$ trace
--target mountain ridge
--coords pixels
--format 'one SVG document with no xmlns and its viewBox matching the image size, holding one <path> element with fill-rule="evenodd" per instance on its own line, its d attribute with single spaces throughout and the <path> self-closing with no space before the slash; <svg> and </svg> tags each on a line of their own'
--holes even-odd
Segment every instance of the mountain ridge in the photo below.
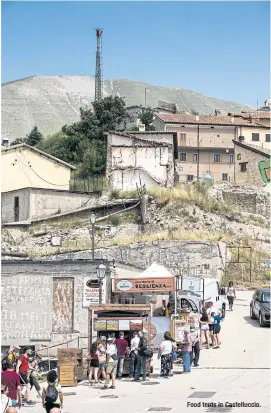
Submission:
<svg viewBox="0 0 271 413">
<path fill-rule="evenodd" d="M 90 107 L 95 95 L 95 79 L 87 76 L 60 75 L 56 76 L 46 76 L 34 75 L 3 83 L 2 88 L 2 138 L 9 138 L 11 143 L 16 138 L 23 137 L 30 132 L 33 127 L 37 126 L 45 136 L 59 131 L 63 125 L 75 122 L 79 119 L 79 107 Z M 147 106 L 157 107 L 159 101 L 176 104 L 178 109 L 188 112 L 196 111 L 203 115 L 214 114 L 215 109 L 220 109 L 222 113 L 246 111 L 253 109 L 249 106 L 234 102 L 218 99 L 188 89 L 178 88 L 169 88 L 162 86 L 155 86 L 144 82 L 126 79 L 118 79 L 114 80 L 104 80 L 103 96 L 113 95 L 123 97 L 127 106 L 145 105 L 145 90 L 146 88 Z"/>
</svg>

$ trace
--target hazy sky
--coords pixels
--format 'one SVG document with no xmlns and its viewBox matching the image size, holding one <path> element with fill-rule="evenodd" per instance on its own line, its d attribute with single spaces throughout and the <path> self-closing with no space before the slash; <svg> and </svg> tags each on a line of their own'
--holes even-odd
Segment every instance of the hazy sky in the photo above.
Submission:
<svg viewBox="0 0 271 413">
<path fill-rule="evenodd" d="M 257 99 L 260 106 L 269 95 L 270 2 L 170 2 L 2 2 L 2 83 L 33 75 L 76 75 L 93 76 L 95 72 L 95 26 L 104 28 L 103 47 L 104 79 L 132 79 L 162 86 L 186 88 L 218 98 L 236 101 L 256 107 Z"/>
</svg>

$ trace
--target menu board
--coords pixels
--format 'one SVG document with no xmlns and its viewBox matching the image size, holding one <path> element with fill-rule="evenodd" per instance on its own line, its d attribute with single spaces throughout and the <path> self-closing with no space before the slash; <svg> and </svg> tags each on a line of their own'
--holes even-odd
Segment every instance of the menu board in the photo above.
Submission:
<svg viewBox="0 0 271 413">
<path fill-rule="evenodd" d="M 143 326 L 143 320 L 132 320 L 134 321 L 130 321 L 130 330 L 142 330 Z"/>
<path fill-rule="evenodd" d="M 107 320 L 107 331 L 119 331 L 119 321 L 117 320 Z"/>
<path fill-rule="evenodd" d="M 119 320 L 119 330 L 122 331 L 126 331 L 128 330 L 129 332 L 130 328 L 130 321 L 128 320 Z"/>
<path fill-rule="evenodd" d="M 106 322 L 106 320 L 94 319 L 94 331 L 106 331 L 107 327 Z"/>
</svg>

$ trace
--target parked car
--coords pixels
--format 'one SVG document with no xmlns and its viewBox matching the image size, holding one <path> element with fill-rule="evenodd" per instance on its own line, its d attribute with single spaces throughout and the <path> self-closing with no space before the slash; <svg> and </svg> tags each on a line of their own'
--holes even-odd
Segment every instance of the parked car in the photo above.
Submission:
<svg viewBox="0 0 271 413">
<path fill-rule="evenodd" d="M 257 289 L 253 295 L 252 300 L 250 304 L 250 315 L 251 319 L 259 319 L 260 326 L 263 327 L 267 325 L 270 325 L 270 316 L 271 304 L 270 291 L 270 287 L 266 287 L 268 288 L 263 288 Z"/>
</svg>

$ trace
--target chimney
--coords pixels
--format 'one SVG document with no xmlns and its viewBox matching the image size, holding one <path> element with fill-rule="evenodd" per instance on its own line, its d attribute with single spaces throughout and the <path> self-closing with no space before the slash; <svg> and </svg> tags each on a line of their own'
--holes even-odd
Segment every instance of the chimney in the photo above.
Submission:
<svg viewBox="0 0 271 413">
<path fill-rule="evenodd" d="M 238 142 L 244 142 L 245 139 L 244 136 L 239 136 L 238 140 L 240 141 Z"/>
<path fill-rule="evenodd" d="M 199 121 L 199 116 L 200 115 L 196 114 L 196 121 Z"/>
<path fill-rule="evenodd" d="M 235 121 L 234 117 L 232 115 L 231 117 L 231 123 L 233 124 Z"/>
<path fill-rule="evenodd" d="M 219 109 L 215 109 L 215 116 L 217 116 L 221 115 L 221 111 Z"/>
<path fill-rule="evenodd" d="M 9 139 L 7 138 L 3 138 L 2 141 L 2 147 L 9 147 L 10 146 Z"/>
</svg>

